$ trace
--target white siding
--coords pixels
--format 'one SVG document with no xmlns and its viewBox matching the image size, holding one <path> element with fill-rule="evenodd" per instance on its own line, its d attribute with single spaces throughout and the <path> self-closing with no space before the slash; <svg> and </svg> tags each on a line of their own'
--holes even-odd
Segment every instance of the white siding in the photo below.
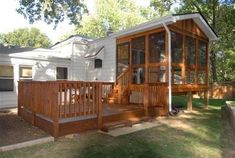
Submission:
<svg viewBox="0 0 235 158">
<path fill-rule="evenodd" d="M 0 109 L 3 108 L 17 107 L 18 82 L 19 80 L 19 67 L 22 66 L 28 66 L 32 67 L 33 72 L 32 76 L 33 80 L 45 81 L 46 80 L 55 80 L 56 78 L 56 67 L 67 67 L 68 69 L 68 77 L 72 76 L 71 75 L 70 66 L 70 60 L 47 60 L 47 61 L 35 59 L 27 59 L 12 57 L 7 56 L 3 55 L 1 56 L 0 54 L 0 65 L 11 65 L 13 66 L 14 74 L 14 91 L 10 92 L 0 92 Z"/>
<path fill-rule="evenodd" d="M 104 39 L 92 44 L 94 48 L 95 47 L 104 46 L 104 50 L 101 52 L 99 53 L 104 53 L 103 56 L 103 63 L 102 68 L 94 68 L 94 59 L 88 59 L 87 61 L 88 73 L 87 71 L 88 78 L 89 80 L 108 81 L 113 81 L 115 80 L 116 72 L 116 39 L 112 38 L 107 38 L 105 39 Z"/>
<path fill-rule="evenodd" d="M 86 61 L 84 57 L 87 51 L 87 45 L 83 44 L 75 43 L 77 44 L 73 44 L 73 53 L 71 59 L 71 67 L 72 77 L 71 75 L 72 80 L 83 80 L 83 81 L 87 80 L 87 77 L 86 72 L 87 74 L 86 67 Z"/>
<path fill-rule="evenodd" d="M 92 81 L 96 80 L 101 81 L 114 81 L 116 74 L 116 39 L 111 37 L 90 43 L 90 45 L 78 41 L 65 44 L 64 47 L 58 47 L 50 51 L 46 52 L 24 52 L 13 54 L 9 56 L 3 55 L 0 54 L 0 65 L 14 65 L 14 81 L 15 87 L 13 92 L 0 92 L 0 108 L 16 107 L 17 103 L 17 92 L 19 76 L 19 66 L 32 66 L 33 74 L 32 78 L 35 80 L 41 81 L 56 80 L 56 67 L 68 67 L 68 80 L 77 80 Z M 88 53 L 88 47 L 96 48 L 104 45 L 104 48 L 100 54 L 95 57 L 101 58 L 103 62 L 102 64 L 102 68 L 94 68 L 94 58 L 87 59 L 83 57 Z"/>
</svg>

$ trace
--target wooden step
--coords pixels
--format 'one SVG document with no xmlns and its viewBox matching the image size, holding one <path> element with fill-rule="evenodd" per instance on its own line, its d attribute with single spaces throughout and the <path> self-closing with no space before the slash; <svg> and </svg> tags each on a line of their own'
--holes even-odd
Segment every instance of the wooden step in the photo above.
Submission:
<svg viewBox="0 0 235 158">
<path fill-rule="evenodd" d="M 129 119 L 129 123 L 132 123 L 128 126 L 134 126 L 132 125 L 137 124 L 145 122 L 152 122 L 153 120 L 153 118 L 152 117 L 144 116 L 144 117 L 132 119 Z"/>
<path fill-rule="evenodd" d="M 131 124 L 129 120 L 122 120 L 124 121 L 119 121 L 108 123 L 106 123 L 104 124 L 102 129 L 101 129 L 103 132 L 107 132 L 112 129 L 116 129 L 117 128 L 130 126 Z"/>
<path fill-rule="evenodd" d="M 104 132 L 108 132 L 110 130 L 123 127 L 132 127 L 133 125 L 145 122 L 150 122 L 154 119 L 150 117 L 142 117 L 140 118 L 135 118 L 126 120 L 113 122 L 104 124 L 103 128 L 101 130 Z"/>
</svg>

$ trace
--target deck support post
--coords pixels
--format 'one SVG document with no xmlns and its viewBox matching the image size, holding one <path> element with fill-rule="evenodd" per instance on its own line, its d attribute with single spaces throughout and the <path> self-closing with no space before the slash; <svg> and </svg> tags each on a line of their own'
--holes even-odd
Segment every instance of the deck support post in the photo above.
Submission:
<svg viewBox="0 0 235 158">
<path fill-rule="evenodd" d="M 188 111 L 192 111 L 192 92 L 188 92 L 187 95 L 187 109 Z"/>
<path fill-rule="evenodd" d="M 205 108 L 208 109 L 209 99 L 209 94 L 208 90 L 206 91 L 204 91 L 204 100 Z"/>
<path fill-rule="evenodd" d="M 103 111 L 102 102 L 102 83 L 98 83 L 98 85 L 96 95 L 98 96 L 97 100 L 98 98 L 98 103 L 97 107 L 98 105 L 97 109 L 98 107 L 97 114 L 98 124 L 98 128 L 101 129 L 103 128 L 103 124 L 102 121 L 103 123 L 102 116 Z"/>
<path fill-rule="evenodd" d="M 145 84 L 144 85 L 144 106 L 145 116 L 146 116 L 150 115 L 148 113 L 149 99 L 149 87 L 147 83 Z"/>
</svg>

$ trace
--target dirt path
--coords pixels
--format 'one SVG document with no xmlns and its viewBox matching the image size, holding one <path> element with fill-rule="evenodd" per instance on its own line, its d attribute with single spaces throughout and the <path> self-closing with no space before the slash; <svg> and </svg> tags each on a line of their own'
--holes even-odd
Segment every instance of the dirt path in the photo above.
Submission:
<svg viewBox="0 0 235 158">
<path fill-rule="evenodd" d="M 6 111 L 0 111 L 0 146 L 8 145 L 22 142 L 40 138 L 47 136 L 49 135 L 44 132 L 36 127 L 34 127 L 20 118 L 21 117 L 18 117 L 16 113 L 9 110 Z"/>
</svg>

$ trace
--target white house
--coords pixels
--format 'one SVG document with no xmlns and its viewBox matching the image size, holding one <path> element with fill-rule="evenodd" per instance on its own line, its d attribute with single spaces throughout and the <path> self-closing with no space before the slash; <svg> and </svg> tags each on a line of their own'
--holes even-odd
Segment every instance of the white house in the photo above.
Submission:
<svg viewBox="0 0 235 158">
<path fill-rule="evenodd" d="M 188 20 L 192 20 L 202 32 L 205 37 L 210 41 L 217 40 L 217 37 L 204 18 L 200 14 L 196 13 L 195 14 L 173 15 L 164 17 L 145 23 L 139 25 L 129 29 L 109 34 L 107 37 L 94 40 L 83 36 L 77 35 L 72 36 L 54 45 L 49 49 L 14 48 L 9 49 L 3 48 L 0 49 L 0 108 L 16 107 L 17 103 L 17 82 L 21 79 L 46 81 L 47 80 L 58 80 L 62 79 L 71 80 L 96 81 L 115 81 L 117 76 L 115 72 L 119 71 L 117 67 L 117 47 L 121 42 L 125 44 L 125 37 L 129 37 L 133 35 L 133 39 L 138 34 L 148 31 L 155 30 L 159 28 L 166 32 L 168 31 L 167 26 L 174 24 L 178 21 Z M 196 35 L 200 33 L 198 30 L 194 30 L 195 34 Z M 136 73 L 134 69 L 132 73 Z"/>
</svg>

